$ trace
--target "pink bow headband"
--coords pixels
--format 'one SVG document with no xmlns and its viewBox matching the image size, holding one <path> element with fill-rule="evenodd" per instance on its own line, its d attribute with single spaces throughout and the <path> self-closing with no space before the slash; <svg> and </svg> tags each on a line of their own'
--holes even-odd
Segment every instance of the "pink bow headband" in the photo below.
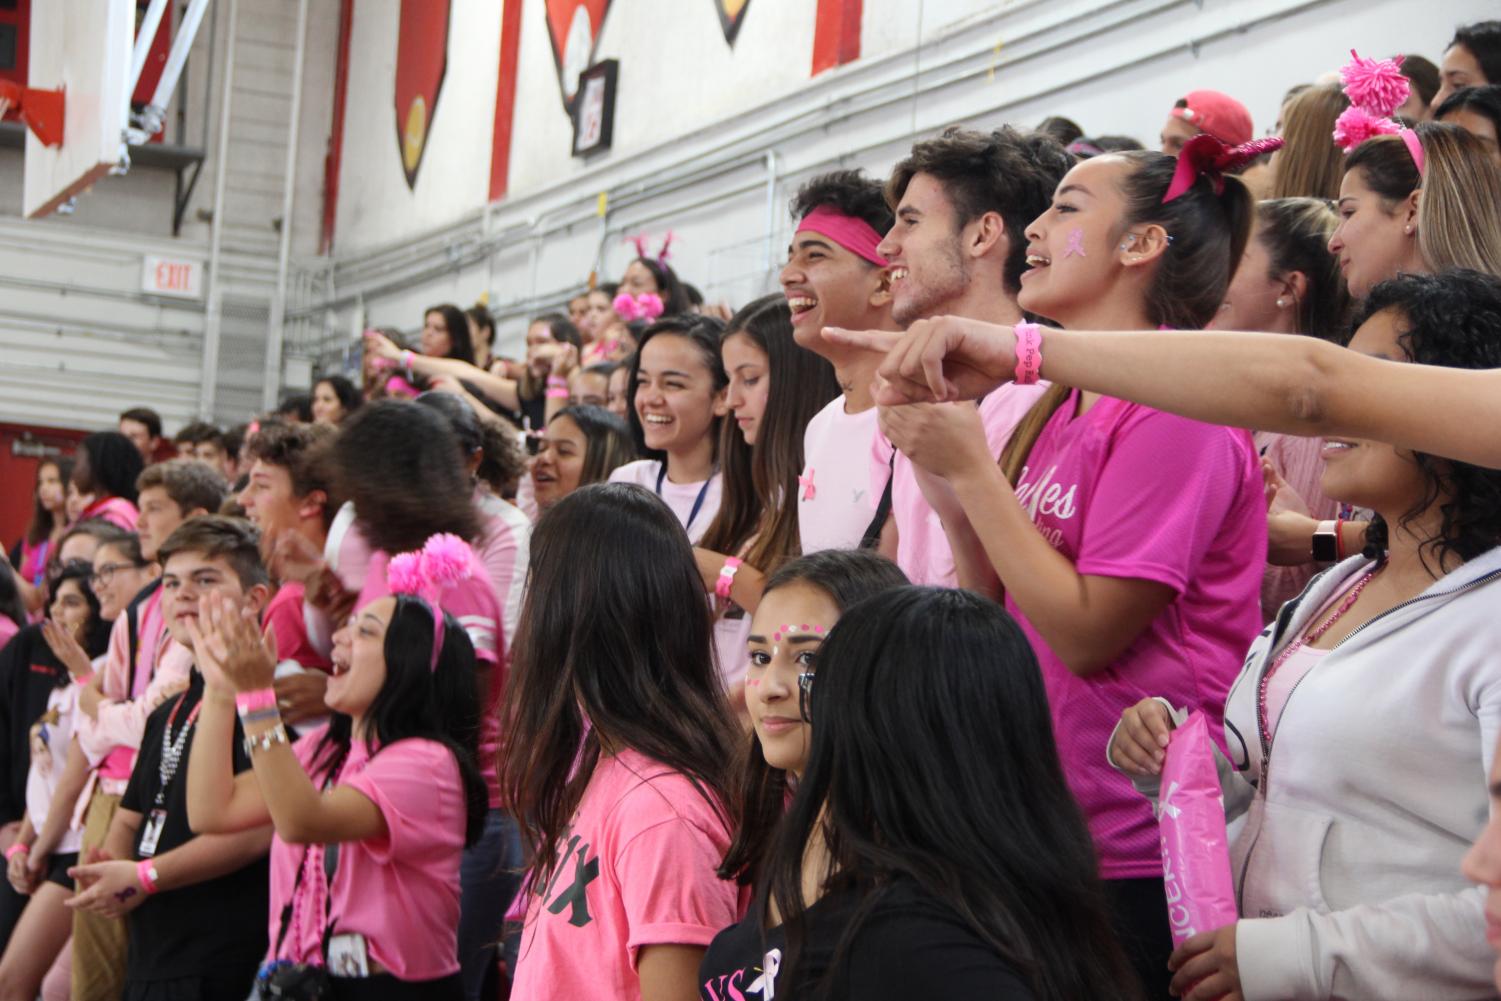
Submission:
<svg viewBox="0 0 1501 1001">
<path fill-rule="evenodd" d="M 1187 141 L 1179 155 L 1173 178 L 1162 200 L 1166 204 L 1187 193 L 1201 175 L 1210 179 L 1215 195 L 1222 195 L 1224 188 L 1224 175 L 1264 154 L 1281 148 L 1284 141 L 1279 137 L 1260 139 L 1229 148 L 1219 139 L 1207 133 L 1199 133 Z"/>
<path fill-rule="evenodd" d="M 1334 142 L 1347 154 L 1367 140 L 1383 135 L 1399 135 L 1412 157 L 1421 179 L 1426 173 L 1426 156 L 1419 137 L 1415 132 L 1404 127 L 1390 116 L 1408 99 L 1411 83 L 1401 72 L 1402 56 L 1381 60 L 1362 58 L 1352 49 L 1350 62 L 1340 70 L 1344 93 L 1352 104 L 1336 120 L 1333 136 Z"/>
<path fill-rule="evenodd" d="M 619 293 L 612 302 L 612 308 L 623 319 L 627 321 L 643 320 L 649 322 L 656 319 L 662 315 L 665 307 L 660 297 L 652 293 L 644 293 L 634 297 L 627 293 Z"/>
<path fill-rule="evenodd" d="M 431 536 L 420 551 L 398 554 L 390 559 L 387 569 L 387 582 L 392 594 L 419 597 L 427 603 L 434 620 L 434 638 L 429 671 L 435 671 L 442 648 L 445 628 L 441 597 L 447 588 L 472 576 L 472 551 L 467 543 L 455 535 L 442 533 Z"/>
</svg>

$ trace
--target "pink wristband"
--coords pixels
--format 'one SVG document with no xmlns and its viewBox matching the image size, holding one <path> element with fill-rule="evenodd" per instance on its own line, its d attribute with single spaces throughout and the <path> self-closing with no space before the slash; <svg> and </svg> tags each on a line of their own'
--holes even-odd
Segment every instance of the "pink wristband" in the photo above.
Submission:
<svg viewBox="0 0 1501 1001">
<path fill-rule="evenodd" d="M 277 707 L 277 699 L 274 689 L 267 688 L 249 692 L 237 693 L 235 700 L 238 714 L 242 716 L 248 713 L 260 710 Z"/>
<path fill-rule="evenodd" d="M 1014 330 L 1016 341 L 1016 365 L 1014 382 L 1018 385 L 1034 385 L 1040 380 L 1042 359 L 1041 347 L 1042 341 L 1041 327 L 1037 324 L 1023 321 L 1015 325 Z"/>
<path fill-rule="evenodd" d="M 148 858 L 138 861 L 136 873 L 138 880 L 146 894 L 151 895 L 156 893 L 158 889 L 156 882 L 152 877 L 153 860 Z"/>
<path fill-rule="evenodd" d="M 568 387 L 568 380 L 564 377 L 556 375 L 552 375 L 547 378 L 547 386 L 554 388 L 563 388 L 565 391 Z"/>
<path fill-rule="evenodd" d="M 718 598 L 729 600 L 733 581 L 739 569 L 743 563 L 742 559 L 733 556 L 727 558 L 720 572 L 715 584 L 715 593 Z"/>
<path fill-rule="evenodd" d="M 15 842 L 5 851 L 5 858 L 8 863 L 15 855 L 29 853 L 29 845 L 19 842 Z"/>
<path fill-rule="evenodd" d="M 413 369 L 414 353 L 410 350 L 403 350 L 400 356 L 401 366 L 408 370 Z"/>
<path fill-rule="evenodd" d="M 89 685 L 95 675 L 92 671 L 84 675 L 78 677 L 74 679 L 75 683 L 81 686 Z"/>
<path fill-rule="evenodd" d="M 568 399 L 570 395 L 570 391 L 566 388 L 550 387 L 545 392 L 546 399 Z"/>
</svg>

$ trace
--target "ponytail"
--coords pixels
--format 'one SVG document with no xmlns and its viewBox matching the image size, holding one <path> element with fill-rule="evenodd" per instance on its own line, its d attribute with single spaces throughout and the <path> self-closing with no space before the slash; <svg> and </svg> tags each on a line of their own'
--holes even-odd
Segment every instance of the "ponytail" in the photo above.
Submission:
<svg viewBox="0 0 1501 1001">
<path fill-rule="evenodd" d="M 1059 383 L 1053 383 L 1025 414 L 1013 431 L 1000 456 L 999 464 L 1004 474 L 1013 487 L 1018 486 L 1031 452 L 1046 425 L 1071 394 L 1072 388 Z"/>
</svg>

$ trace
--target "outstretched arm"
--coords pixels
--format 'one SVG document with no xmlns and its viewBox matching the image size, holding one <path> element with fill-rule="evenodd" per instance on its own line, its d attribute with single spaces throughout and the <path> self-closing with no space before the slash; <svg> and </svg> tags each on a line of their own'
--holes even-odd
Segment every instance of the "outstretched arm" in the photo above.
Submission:
<svg viewBox="0 0 1501 1001">
<path fill-rule="evenodd" d="M 1380 441 L 1480 465 L 1501 468 L 1501 440 L 1491 430 L 1501 422 L 1501 370 L 1463 370 L 1377 360 L 1317 339 L 1294 335 L 1187 331 L 1069 331 L 1048 329 L 1042 338 L 1043 376 L 1052 381 L 1129 400 L 1210 423 L 1309 436 L 1342 435 Z M 976 397 L 1013 377 L 1015 338 L 1011 328 L 950 317 L 915 323 L 906 333 L 825 330 L 831 340 L 888 354 L 879 372 L 890 384 L 877 394 L 883 404 Z"/>
</svg>

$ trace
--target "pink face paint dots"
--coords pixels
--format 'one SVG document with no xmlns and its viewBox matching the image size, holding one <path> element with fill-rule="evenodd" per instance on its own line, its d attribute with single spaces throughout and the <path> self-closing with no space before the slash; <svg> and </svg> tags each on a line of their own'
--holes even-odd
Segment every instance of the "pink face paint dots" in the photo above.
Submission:
<svg viewBox="0 0 1501 1001">
<path fill-rule="evenodd" d="M 1083 257 L 1087 256 L 1084 246 L 1084 233 L 1082 227 L 1075 227 L 1069 235 L 1064 257 L 1078 256 Z"/>
</svg>

